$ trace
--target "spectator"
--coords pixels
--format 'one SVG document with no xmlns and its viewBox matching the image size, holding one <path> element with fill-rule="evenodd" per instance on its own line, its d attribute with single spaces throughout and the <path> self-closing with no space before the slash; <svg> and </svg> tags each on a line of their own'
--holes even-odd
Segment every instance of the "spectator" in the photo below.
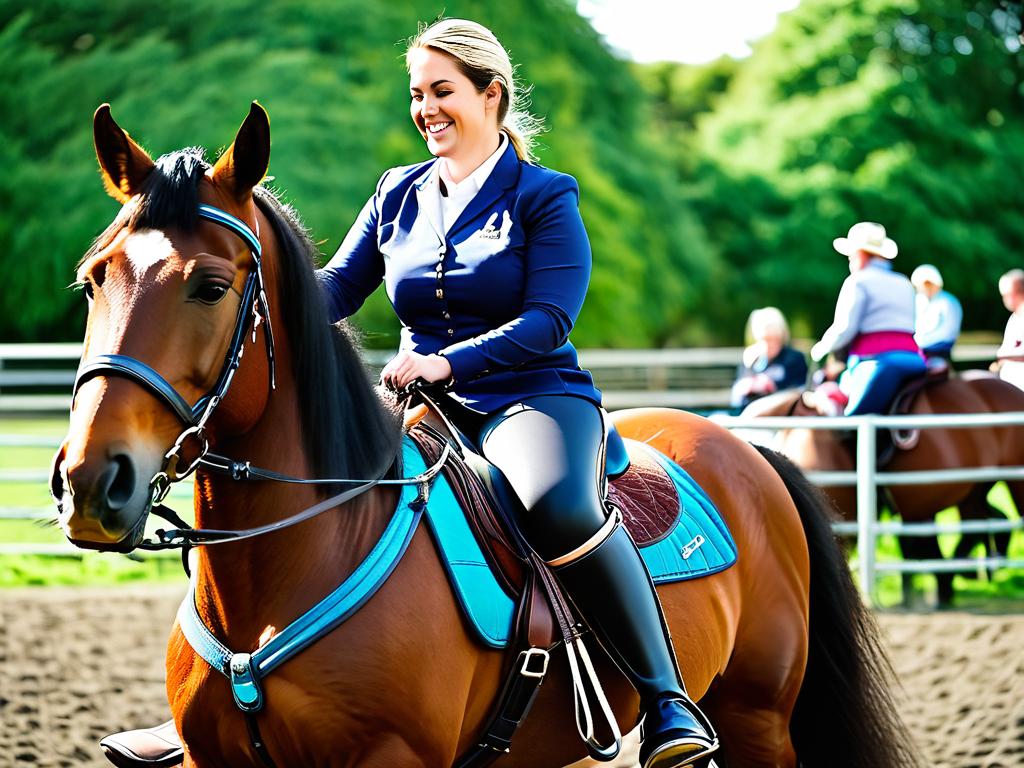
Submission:
<svg viewBox="0 0 1024 768">
<path fill-rule="evenodd" d="M 1004 274 L 999 280 L 999 289 L 1005 307 L 1012 313 L 1007 322 L 1003 341 L 997 352 L 997 366 L 1002 379 L 1024 390 L 1024 270 L 1014 269 Z"/>
<path fill-rule="evenodd" d="M 804 386 L 807 378 L 808 366 L 803 354 L 789 345 L 790 337 L 788 325 L 781 311 L 774 307 L 766 307 L 752 311 L 748 321 L 748 332 L 754 343 L 745 349 L 742 362 L 738 368 L 736 380 L 732 388 L 731 405 L 735 408 L 743 408 L 757 398 L 782 390 Z"/>
<path fill-rule="evenodd" d="M 938 269 L 931 264 L 924 264 L 917 267 L 911 275 L 911 281 L 917 292 L 916 301 L 915 340 L 927 358 L 935 357 L 950 360 L 952 348 L 959 335 L 962 321 L 962 309 L 959 301 L 951 294 L 943 288 L 943 279 Z"/>
</svg>

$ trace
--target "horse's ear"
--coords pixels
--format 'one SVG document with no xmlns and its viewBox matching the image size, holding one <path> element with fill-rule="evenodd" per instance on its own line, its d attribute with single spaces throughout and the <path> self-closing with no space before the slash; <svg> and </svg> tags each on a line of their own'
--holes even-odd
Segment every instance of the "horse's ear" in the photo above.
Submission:
<svg viewBox="0 0 1024 768">
<path fill-rule="evenodd" d="M 240 127 L 233 143 L 218 160 L 213 170 L 213 177 L 218 186 L 226 190 L 234 196 L 236 200 L 243 201 L 249 197 L 253 188 L 259 184 L 265 176 L 269 167 L 270 149 L 270 136 L 269 117 L 261 105 L 254 101 L 251 106 L 250 112 Z"/>
<path fill-rule="evenodd" d="M 104 103 L 94 113 L 94 143 L 105 187 L 110 195 L 121 203 L 125 202 L 140 190 L 142 183 L 154 166 L 152 159 L 112 118 L 109 104 Z"/>
</svg>

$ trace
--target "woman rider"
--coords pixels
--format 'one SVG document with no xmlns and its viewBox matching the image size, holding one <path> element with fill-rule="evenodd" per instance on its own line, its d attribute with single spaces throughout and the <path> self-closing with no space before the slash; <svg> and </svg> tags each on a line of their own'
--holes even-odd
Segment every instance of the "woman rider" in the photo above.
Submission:
<svg viewBox="0 0 1024 768">
<path fill-rule="evenodd" d="M 488 29 L 469 21 L 446 18 L 421 31 L 407 49 L 412 118 L 434 160 L 386 171 L 331 262 L 319 272 L 333 322 L 353 314 L 382 281 L 402 324 L 400 351 L 382 370 L 382 381 L 398 389 L 417 379 L 446 383 L 452 398 L 446 414 L 505 475 L 527 510 L 516 522 L 528 543 L 551 565 L 583 615 L 640 694 L 645 721 L 641 761 L 645 768 L 671 768 L 690 764 L 718 748 L 717 740 L 701 725 L 686 694 L 651 579 L 626 529 L 610 520 L 600 494 L 604 427 L 599 394 L 588 371 L 581 370 L 568 335 L 583 303 L 592 266 L 589 242 L 578 209 L 578 186 L 573 178 L 535 164 L 530 145 L 539 123 L 517 109 L 521 97 L 507 52 Z"/>
<path fill-rule="evenodd" d="M 860 222 L 850 229 L 847 237 L 834 240 L 834 248 L 849 259 L 850 276 L 844 281 L 836 305 L 834 322 L 811 351 L 812 358 L 818 362 L 830 353 L 849 348 L 847 367 L 840 380 L 839 388 L 847 400 L 844 411 L 846 415 L 884 412 L 905 380 L 925 372 L 925 361 L 914 338 L 915 322 L 915 289 L 907 277 L 893 270 L 891 262 L 898 253 L 897 243 L 886 236 L 884 226 L 871 222 Z"/>
</svg>

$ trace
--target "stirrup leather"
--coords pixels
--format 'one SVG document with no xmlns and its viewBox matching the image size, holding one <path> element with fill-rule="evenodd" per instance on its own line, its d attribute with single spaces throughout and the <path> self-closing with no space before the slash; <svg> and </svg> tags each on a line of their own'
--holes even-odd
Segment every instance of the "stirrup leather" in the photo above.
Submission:
<svg viewBox="0 0 1024 768">
<path fill-rule="evenodd" d="M 577 626 L 571 636 L 566 638 L 565 646 L 574 696 L 574 704 L 577 730 L 592 759 L 602 762 L 610 761 L 617 756 L 621 748 L 621 732 L 614 714 L 599 679 Z M 551 569 L 572 564 L 594 551 L 607 541 L 622 524 L 621 512 L 612 506 L 612 513 L 598 531 L 580 546 L 561 556 L 544 562 Z M 587 691 L 587 681 L 595 699 L 602 718 L 608 727 L 612 740 L 608 746 L 601 745 L 597 740 L 591 703 Z"/>
</svg>

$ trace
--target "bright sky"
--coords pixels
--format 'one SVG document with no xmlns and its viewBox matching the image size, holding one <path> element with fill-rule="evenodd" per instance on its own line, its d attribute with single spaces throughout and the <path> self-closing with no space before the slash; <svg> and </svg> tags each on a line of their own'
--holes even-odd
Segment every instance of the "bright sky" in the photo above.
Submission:
<svg viewBox="0 0 1024 768">
<path fill-rule="evenodd" d="M 725 54 L 738 59 L 751 54 L 749 43 L 773 31 L 779 13 L 796 7 L 800 0 L 577 0 L 578 11 L 587 18 L 612 47 L 634 61 L 647 62 L 674 60 L 690 63 L 705 63 Z"/>
</svg>

